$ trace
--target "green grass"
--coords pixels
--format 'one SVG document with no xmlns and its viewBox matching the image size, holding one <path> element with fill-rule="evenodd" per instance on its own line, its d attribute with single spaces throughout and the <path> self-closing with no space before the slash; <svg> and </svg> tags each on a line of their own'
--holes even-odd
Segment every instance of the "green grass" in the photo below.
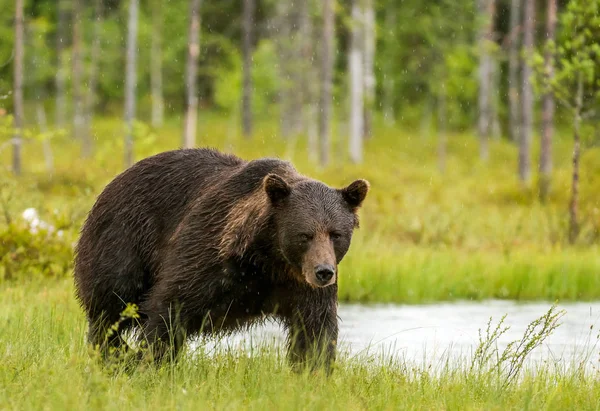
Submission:
<svg viewBox="0 0 600 411">
<path fill-rule="evenodd" d="M 400 362 L 383 364 L 378 360 L 342 359 L 330 379 L 321 374 L 294 374 L 286 365 L 279 347 L 264 347 L 251 353 L 221 349 L 212 355 L 183 356 L 177 364 L 158 367 L 141 364 L 134 368 L 130 365 L 117 363 L 104 367 L 84 343 L 85 323 L 83 314 L 74 300 L 71 281 L 64 280 L 35 281 L 0 284 L 0 410 L 54 409 L 272 409 L 349 409 L 550 409 L 597 409 L 600 396 L 600 380 L 594 371 L 587 374 L 546 365 L 536 371 L 525 372 L 520 379 L 506 385 L 503 377 L 489 371 L 479 372 L 468 367 L 452 367 L 442 364 L 437 367 L 418 366 Z"/>
<path fill-rule="evenodd" d="M 436 167 L 436 140 L 432 137 L 421 137 L 409 130 L 376 126 L 374 137 L 366 143 L 365 164 L 355 166 L 346 160 L 345 147 L 337 138 L 332 143 L 332 163 L 323 169 L 309 161 L 304 138 L 285 141 L 278 137 L 275 122 L 258 123 L 253 140 L 244 140 L 224 117 L 211 113 L 201 113 L 198 145 L 214 146 L 249 159 L 264 156 L 278 156 L 291 159 L 301 172 L 335 186 L 347 184 L 356 178 L 368 178 L 372 189 L 361 212 L 361 229 L 357 232 L 350 251 L 341 268 L 340 297 L 348 301 L 422 302 L 443 300 L 488 298 L 568 300 L 600 298 L 600 181 L 600 148 L 586 150 L 582 156 L 581 195 L 582 232 L 574 247 L 567 244 L 567 208 L 570 186 L 570 134 L 558 135 L 554 149 L 555 168 L 551 195 L 546 204 L 538 203 L 534 180 L 531 187 L 523 187 L 517 179 L 517 151 L 514 145 L 505 141 L 492 141 L 490 161 L 484 164 L 479 161 L 476 137 L 468 134 L 450 136 L 447 171 L 442 175 Z M 52 140 L 56 169 L 52 177 L 45 174 L 41 143 L 26 143 L 24 150 L 24 175 L 18 179 L 7 173 L 0 174 L 0 194 L 7 213 L 18 223 L 18 215 L 25 207 L 36 207 L 43 218 L 65 230 L 62 246 L 71 248 L 86 214 L 105 184 L 123 169 L 122 124 L 118 119 L 100 118 L 94 123 L 95 155 L 93 159 L 80 159 L 78 144 L 65 135 Z M 45 237 L 34 239 L 24 236 L 19 243 L 13 227 L 0 244 L 0 253 L 6 255 L 22 250 L 13 260 L 13 269 L 23 267 L 17 277 L 41 276 L 35 267 L 38 258 L 61 260 L 54 268 L 68 266 L 67 253 L 44 250 Z M 141 126 L 136 133 L 136 159 L 179 146 L 181 132 L 179 119 L 172 119 L 160 131 Z M 1 164 L 10 164 L 10 149 L 0 154 Z M 7 224 L 0 215 L 0 237 Z M 56 272 L 49 269 L 40 274 L 50 276 Z M 29 253 L 28 247 L 42 247 Z"/>
</svg>

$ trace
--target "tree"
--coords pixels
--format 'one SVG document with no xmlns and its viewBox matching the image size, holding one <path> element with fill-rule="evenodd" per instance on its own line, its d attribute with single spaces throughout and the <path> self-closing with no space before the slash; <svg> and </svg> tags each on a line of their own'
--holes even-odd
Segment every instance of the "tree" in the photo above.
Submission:
<svg viewBox="0 0 600 411">
<path fill-rule="evenodd" d="M 519 146 L 519 179 L 525 184 L 529 184 L 531 176 L 531 146 L 533 119 L 533 92 L 531 80 L 532 74 L 532 68 L 530 63 L 526 62 L 523 69 L 522 78 L 522 125 Z M 535 10 L 535 0 L 525 0 L 524 31 L 524 51 L 526 58 L 530 58 L 534 51 Z"/>
<path fill-rule="evenodd" d="M 541 201 L 546 201 L 550 187 L 552 168 L 552 143 L 553 125 L 555 106 L 553 96 L 551 92 L 547 92 L 543 97 L 542 129 L 540 151 L 540 160 L 539 169 L 540 173 L 539 184 L 539 193 Z M 548 0 L 547 7 L 546 40 L 554 42 L 557 16 L 557 0 Z M 554 65 L 551 50 L 547 49 L 545 55 L 545 70 L 546 74 L 550 79 L 553 75 L 553 69 Z"/>
<path fill-rule="evenodd" d="M 66 116 L 66 78 L 65 67 L 66 65 L 64 51 L 66 43 L 67 13 L 65 9 L 66 0 L 57 0 L 58 15 L 56 45 L 56 71 L 55 80 L 56 94 L 55 113 L 56 117 L 55 122 L 58 127 L 64 127 Z"/>
<path fill-rule="evenodd" d="M 480 29 L 479 38 L 479 50 L 480 54 L 479 73 L 479 98 L 478 103 L 479 107 L 478 130 L 480 141 L 480 156 L 483 160 L 487 160 L 489 156 L 489 148 L 488 143 L 491 127 L 492 109 L 491 102 L 493 91 L 493 61 L 491 53 L 491 45 L 493 44 L 494 24 L 496 5 L 496 0 L 481 0 L 479 5 L 480 13 L 486 21 Z"/>
<path fill-rule="evenodd" d="M 91 143 L 89 133 L 83 133 L 85 124 L 83 94 L 83 54 L 82 45 L 83 41 L 82 24 L 82 13 L 81 0 L 74 0 L 73 5 L 73 94 L 74 120 L 74 137 L 82 143 L 82 155 L 87 158 L 91 152 Z"/>
<path fill-rule="evenodd" d="M 375 13 L 373 5 L 373 0 L 364 0 L 364 29 L 363 33 L 364 47 L 364 51 L 363 55 L 364 61 L 364 95 L 365 99 L 364 108 L 364 137 L 369 138 L 372 133 L 372 119 L 375 102 L 375 95 L 376 81 L 374 69 L 376 40 L 376 30 Z"/>
<path fill-rule="evenodd" d="M 85 155 L 90 155 L 92 150 L 91 129 L 91 124 L 95 109 L 98 69 L 100 53 L 100 44 L 102 28 L 102 12 L 103 14 L 102 0 L 94 0 L 94 24 L 92 45 L 90 55 L 89 74 L 88 87 L 86 95 L 85 112 L 85 118 L 84 141 L 87 141 L 90 145 L 86 148 L 90 151 L 84 152 Z"/>
<path fill-rule="evenodd" d="M 383 113 L 384 119 L 387 125 L 393 125 L 395 121 L 394 88 L 395 84 L 395 62 L 391 55 L 397 45 L 396 38 L 396 26 L 397 22 L 396 13 L 396 9 L 392 3 L 388 3 L 386 10 L 386 15 L 384 23 L 384 30 L 383 43 L 384 53 L 388 56 L 385 60 L 383 79 L 382 85 L 383 91 Z"/>
<path fill-rule="evenodd" d="M 183 148 L 191 148 L 195 146 L 197 121 L 198 101 L 196 81 L 199 53 L 200 19 L 199 11 L 200 7 L 200 0 L 191 0 L 190 5 L 190 17 L 188 39 L 188 50 L 186 68 L 186 93 L 187 97 L 186 112 L 183 141 Z"/>
<path fill-rule="evenodd" d="M 298 63 L 301 69 L 300 74 L 301 87 L 303 99 L 302 104 L 302 116 L 304 123 L 303 129 L 308 138 L 308 152 L 310 161 L 316 164 L 319 160 L 318 127 L 318 118 L 317 114 L 319 102 L 319 96 L 320 82 L 316 80 L 321 78 L 319 77 L 318 53 L 317 44 L 322 41 L 322 37 L 318 36 L 314 27 L 312 15 L 315 1 L 311 0 L 307 0 L 300 3 L 300 34 L 299 38 L 300 44 L 300 54 L 298 57 Z"/>
<path fill-rule="evenodd" d="M 522 0 L 511 0 L 509 38 L 509 72 L 508 76 L 509 98 L 509 131 L 511 139 L 515 142 L 520 141 L 520 102 L 519 83 L 520 61 L 519 50 L 521 34 L 521 6 Z"/>
<path fill-rule="evenodd" d="M 163 26 L 162 21 L 161 3 L 160 0 L 152 0 L 151 5 L 152 22 L 151 45 L 151 85 L 152 107 L 151 124 L 155 127 L 161 127 L 164 121 L 163 77 L 162 70 L 162 38 L 161 31 Z"/>
<path fill-rule="evenodd" d="M 561 14 L 561 34 L 556 43 L 550 38 L 546 44 L 546 52 L 543 56 L 538 52 L 534 57 L 537 83 L 543 96 L 550 93 L 573 114 L 573 129 L 574 143 L 572 159 L 573 168 L 571 186 L 571 198 L 569 204 L 569 242 L 576 242 L 580 229 L 578 212 L 582 122 L 587 120 L 596 123 L 600 120 L 598 113 L 600 109 L 600 43 L 600 2 L 592 1 L 574 0 L 568 3 L 566 11 Z M 549 76 L 547 63 L 548 54 L 556 65 Z"/>
<path fill-rule="evenodd" d="M 13 171 L 15 175 L 20 175 L 22 171 L 21 156 L 23 117 L 23 73 L 24 51 L 24 19 L 23 6 L 24 0 L 16 0 L 15 19 L 15 41 L 14 64 L 14 73 L 13 77 L 14 85 L 14 93 L 13 97 L 14 101 L 14 126 L 15 132 L 13 142 Z"/>
<path fill-rule="evenodd" d="M 252 96 L 252 66 L 253 32 L 255 5 L 255 0 L 244 0 L 243 21 L 243 45 L 242 49 L 243 53 L 243 80 L 242 103 L 242 130 L 245 137 L 250 137 L 252 133 L 252 106 L 251 102 Z"/>
<path fill-rule="evenodd" d="M 363 156 L 364 118 L 364 88 L 363 65 L 363 11 L 359 0 L 352 0 L 351 24 L 349 62 L 348 60 L 350 79 L 350 131 L 349 146 L 350 158 L 354 163 L 358 163 L 362 162 Z"/>
<path fill-rule="evenodd" d="M 139 5 L 138 0 L 130 0 L 129 7 L 128 32 L 127 41 L 126 71 L 125 94 L 125 120 L 126 124 L 125 147 L 125 163 L 127 167 L 133 165 L 133 124 L 135 116 L 136 89 L 137 79 L 136 75 L 137 45 L 138 17 Z"/>
<path fill-rule="evenodd" d="M 320 149 L 320 165 L 325 166 L 329 163 L 330 143 L 330 137 L 332 104 L 334 45 L 334 21 L 333 0 L 323 0 L 323 27 L 321 65 L 321 82 L 320 105 L 319 131 Z"/>
</svg>

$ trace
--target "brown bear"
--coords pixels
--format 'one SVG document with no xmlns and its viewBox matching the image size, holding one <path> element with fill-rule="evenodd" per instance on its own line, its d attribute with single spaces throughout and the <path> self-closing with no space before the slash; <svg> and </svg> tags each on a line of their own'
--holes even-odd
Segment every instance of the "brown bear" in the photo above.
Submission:
<svg viewBox="0 0 600 411">
<path fill-rule="evenodd" d="M 142 160 L 116 177 L 99 196 L 84 224 L 76 250 L 74 275 L 77 295 L 86 312 L 89 323 L 89 343 L 105 348 L 122 344 L 121 336 L 115 333 L 107 339 L 109 326 L 118 321 L 127 302 L 139 305 L 140 320 L 126 322 L 120 325 L 119 332 L 138 325 L 157 360 L 169 352 L 174 358 L 187 336 L 200 333 L 211 334 L 227 333 L 271 317 L 283 324 L 288 332 L 288 356 L 293 366 L 311 361 L 329 366 L 334 359 L 338 332 L 337 309 L 337 267 L 349 249 L 353 231 L 358 225 L 357 211 L 369 189 L 368 181 L 358 179 L 343 189 L 335 189 L 299 174 L 289 162 L 266 158 L 247 162 L 235 156 L 208 149 L 180 149 L 159 154 Z"/>
</svg>

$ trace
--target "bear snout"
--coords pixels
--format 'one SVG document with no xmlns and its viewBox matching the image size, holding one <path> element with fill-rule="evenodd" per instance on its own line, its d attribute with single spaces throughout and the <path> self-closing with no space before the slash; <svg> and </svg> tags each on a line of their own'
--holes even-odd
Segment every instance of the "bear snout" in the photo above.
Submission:
<svg viewBox="0 0 600 411">
<path fill-rule="evenodd" d="M 330 282 L 335 274 L 335 267 L 327 264 L 320 264 L 315 267 L 315 277 L 322 287 L 323 286 L 329 285 Z"/>
</svg>

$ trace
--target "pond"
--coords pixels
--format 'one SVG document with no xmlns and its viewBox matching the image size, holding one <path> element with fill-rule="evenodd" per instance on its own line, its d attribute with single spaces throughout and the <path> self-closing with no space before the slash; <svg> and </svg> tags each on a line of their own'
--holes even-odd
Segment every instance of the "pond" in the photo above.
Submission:
<svg viewBox="0 0 600 411">
<path fill-rule="evenodd" d="M 483 302 L 464 302 L 422 305 L 375 305 L 341 304 L 338 311 L 340 319 L 340 332 L 339 347 L 345 356 L 367 356 L 380 361 L 398 359 L 408 363 L 424 365 L 438 365 L 447 360 L 455 361 L 471 358 L 479 340 L 479 328 L 484 332 L 491 316 L 493 328 L 506 313 L 504 325 L 511 327 L 498 341 L 498 347 L 501 352 L 510 342 L 521 338 L 528 324 L 548 311 L 551 303 L 517 303 L 509 301 L 490 300 Z M 530 364 L 548 360 L 553 363 L 559 362 L 568 367 L 585 363 L 586 367 L 598 365 L 600 358 L 598 334 L 600 329 L 600 302 L 559 304 L 558 308 L 564 310 L 566 314 L 560 319 L 561 324 L 547 340 L 529 356 Z M 277 324 L 269 323 L 249 332 L 237 333 L 217 341 L 208 341 L 208 348 L 222 346 L 247 350 L 265 343 L 283 344 L 285 335 Z"/>
</svg>

